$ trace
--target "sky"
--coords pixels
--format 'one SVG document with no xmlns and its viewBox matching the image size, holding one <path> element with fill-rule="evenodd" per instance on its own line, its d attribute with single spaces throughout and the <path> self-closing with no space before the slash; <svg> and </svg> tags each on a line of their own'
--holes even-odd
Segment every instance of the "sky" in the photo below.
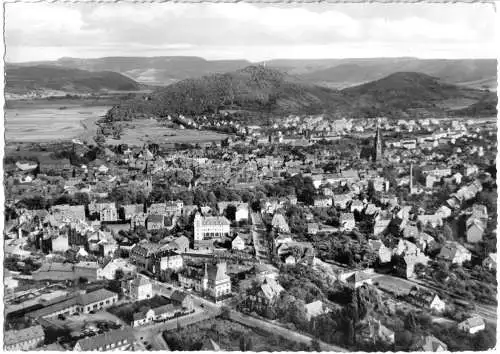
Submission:
<svg viewBox="0 0 500 354">
<path fill-rule="evenodd" d="M 7 62 L 19 62 L 57 59 L 62 57 L 93 58 L 111 56 L 165 56 L 180 55 L 199 56 L 208 59 L 243 59 L 259 61 L 277 58 L 343 58 L 366 57 L 474 58 L 496 58 L 498 54 L 495 23 L 499 19 L 492 5 L 479 3 L 459 4 L 382 4 L 378 3 L 344 4 L 284 4 L 276 5 L 241 3 L 232 4 L 132 3 L 111 3 L 77 4 L 41 2 L 37 3 L 10 3 L 5 5 L 5 41 Z"/>
</svg>

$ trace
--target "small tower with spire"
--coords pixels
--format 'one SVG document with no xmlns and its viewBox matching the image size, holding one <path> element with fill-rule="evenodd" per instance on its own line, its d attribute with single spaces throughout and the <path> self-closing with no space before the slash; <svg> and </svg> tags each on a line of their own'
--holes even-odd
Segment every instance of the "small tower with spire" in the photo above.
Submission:
<svg viewBox="0 0 500 354">
<path fill-rule="evenodd" d="M 208 289 L 208 276 L 207 263 L 205 263 L 205 267 L 204 274 L 202 281 L 202 288 L 204 294 Z"/>
<path fill-rule="evenodd" d="M 374 163 L 379 161 L 383 158 L 382 151 L 382 139 L 380 129 L 380 117 L 377 121 L 377 126 L 375 139 L 374 144 L 373 159 Z"/>
</svg>

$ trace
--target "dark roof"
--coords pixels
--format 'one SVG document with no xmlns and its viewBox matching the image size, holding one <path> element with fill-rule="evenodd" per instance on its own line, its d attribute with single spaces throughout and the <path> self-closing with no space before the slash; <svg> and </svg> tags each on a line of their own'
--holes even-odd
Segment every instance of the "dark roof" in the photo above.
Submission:
<svg viewBox="0 0 500 354">
<path fill-rule="evenodd" d="M 175 290 L 172 294 L 170 298 L 173 301 L 180 303 L 182 303 L 187 296 L 187 294 L 181 291 Z"/>
<path fill-rule="evenodd" d="M 97 336 L 82 339 L 77 342 L 80 346 L 83 351 L 88 351 L 97 350 L 102 347 L 105 348 L 106 345 L 115 344 L 120 341 L 126 341 L 131 344 L 133 341 L 133 335 L 129 329 L 119 329 L 110 331 Z"/>
<path fill-rule="evenodd" d="M 99 290 L 89 293 L 80 295 L 79 299 L 79 304 L 85 306 L 85 305 L 105 300 L 117 295 L 117 294 L 108 290 L 104 289 L 99 289 Z"/>
</svg>

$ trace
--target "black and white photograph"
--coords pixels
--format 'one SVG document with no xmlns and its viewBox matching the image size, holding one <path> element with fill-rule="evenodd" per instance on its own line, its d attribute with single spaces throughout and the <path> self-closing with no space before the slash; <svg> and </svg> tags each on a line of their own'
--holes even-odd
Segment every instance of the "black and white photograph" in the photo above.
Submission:
<svg viewBox="0 0 500 354">
<path fill-rule="evenodd" d="M 4 130 L 3 139 L 3 220 L 3 350 L 12 351 L 438 352 L 490 351 L 497 346 L 497 99 L 498 10 L 493 2 L 257 2 L 5 1 L 3 11 Z"/>
</svg>

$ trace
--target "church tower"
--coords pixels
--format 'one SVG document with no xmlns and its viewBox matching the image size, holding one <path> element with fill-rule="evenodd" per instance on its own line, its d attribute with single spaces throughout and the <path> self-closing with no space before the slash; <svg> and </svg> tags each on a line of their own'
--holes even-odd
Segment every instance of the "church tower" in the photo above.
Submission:
<svg viewBox="0 0 500 354">
<path fill-rule="evenodd" d="M 380 118 L 377 123 L 376 135 L 375 137 L 373 155 L 373 161 L 376 162 L 380 161 L 383 157 L 382 152 L 382 139 L 380 129 Z"/>
</svg>

